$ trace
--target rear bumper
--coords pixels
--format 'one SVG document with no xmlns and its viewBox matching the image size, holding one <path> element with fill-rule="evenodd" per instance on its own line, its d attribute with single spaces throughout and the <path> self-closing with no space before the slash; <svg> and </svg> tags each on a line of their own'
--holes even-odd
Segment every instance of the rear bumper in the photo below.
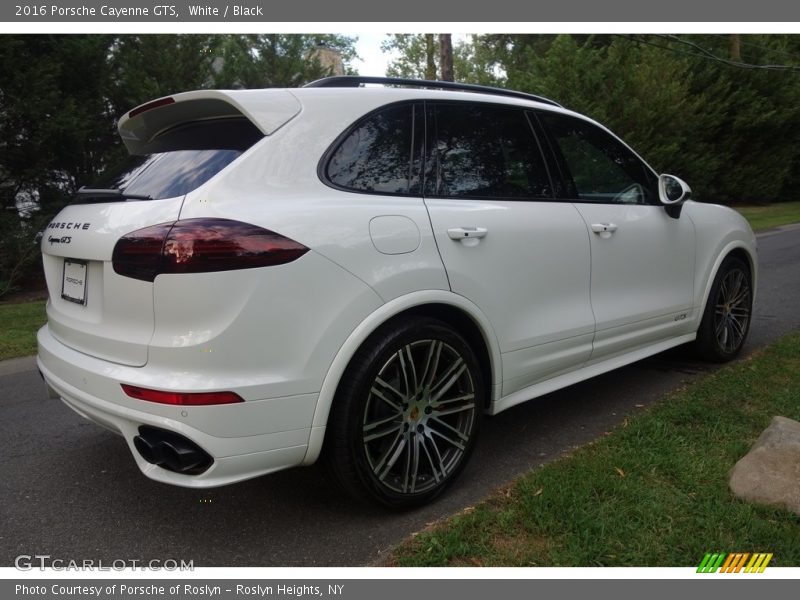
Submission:
<svg viewBox="0 0 800 600">
<path fill-rule="evenodd" d="M 38 333 L 38 366 L 49 388 L 78 414 L 124 437 L 140 470 L 151 479 L 179 486 L 197 488 L 221 486 L 298 465 L 302 462 L 306 452 L 317 394 L 308 394 L 247 401 L 239 404 L 189 407 L 162 405 L 130 398 L 123 393 L 120 383 L 164 389 L 164 385 L 154 385 L 154 381 L 169 382 L 169 387 L 176 389 L 196 389 L 197 380 L 191 379 L 181 386 L 179 372 L 161 373 L 150 367 L 129 367 L 97 359 L 73 350 L 55 339 L 45 325 Z M 149 463 L 140 456 L 133 443 L 139 427 L 144 425 L 174 431 L 196 443 L 212 457 L 214 462 L 206 471 L 198 475 L 179 474 Z"/>
</svg>

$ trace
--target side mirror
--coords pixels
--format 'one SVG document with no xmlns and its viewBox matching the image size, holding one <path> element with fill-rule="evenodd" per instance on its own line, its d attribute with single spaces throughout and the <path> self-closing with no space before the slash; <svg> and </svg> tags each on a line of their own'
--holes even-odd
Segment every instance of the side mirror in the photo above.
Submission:
<svg viewBox="0 0 800 600">
<path fill-rule="evenodd" d="M 691 193 L 691 188 L 682 180 L 675 176 L 667 174 L 663 174 L 659 176 L 658 186 L 660 202 L 666 206 L 678 205 L 688 199 Z"/>
</svg>

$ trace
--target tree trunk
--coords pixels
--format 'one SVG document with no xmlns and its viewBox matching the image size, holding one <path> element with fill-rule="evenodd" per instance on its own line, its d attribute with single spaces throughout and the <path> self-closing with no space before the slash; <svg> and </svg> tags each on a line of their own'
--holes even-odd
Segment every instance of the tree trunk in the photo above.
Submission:
<svg viewBox="0 0 800 600">
<path fill-rule="evenodd" d="M 437 80 L 437 73 L 435 57 L 435 49 L 434 34 L 425 34 L 426 60 L 425 79 L 430 80 Z"/>
<path fill-rule="evenodd" d="M 441 80 L 446 81 L 454 81 L 453 64 L 453 54 L 451 34 L 439 34 L 440 56 L 440 62 Z"/>
<path fill-rule="evenodd" d="M 740 34 L 730 34 L 730 60 L 740 62 L 741 60 L 741 38 Z"/>
</svg>

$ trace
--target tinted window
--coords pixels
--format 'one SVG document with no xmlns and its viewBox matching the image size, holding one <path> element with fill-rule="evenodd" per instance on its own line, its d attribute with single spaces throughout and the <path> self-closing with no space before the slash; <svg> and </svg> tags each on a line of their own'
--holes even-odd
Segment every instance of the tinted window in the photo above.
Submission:
<svg viewBox="0 0 800 600">
<path fill-rule="evenodd" d="M 130 194 L 149 196 L 154 199 L 172 198 L 183 195 L 197 188 L 211 178 L 239 156 L 241 152 L 237 150 L 179 150 L 140 156 L 132 156 L 122 164 L 105 175 L 94 187 L 120 189 Z"/>
<path fill-rule="evenodd" d="M 149 141 L 146 146 L 148 153 L 129 157 L 119 165 L 107 171 L 90 188 L 115 188 L 134 195 L 150 196 L 153 200 L 181 196 L 197 188 L 215 175 L 263 137 L 262 133 L 249 121 L 243 118 L 227 118 L 183 123 L 171 128 Z"/>
<path fill-rule="evenodd" d="M 338 187 L 359 191 L 399 194 L 418 194 L 420 190 L 420 168 L 424 126 L 420 109 L 411 104 L 393 106 L 372 114 L 355 126 L 336 147 L 326 167 L 326 178 Z"/>
<path fill-rule="evenodd" d="M 643 204 L 655 201 L 654 191 L 655 177 L 639 158 L 618 140 L 604 131 L 588 122 L 568 116 L 554 113 L 541 113 L 542 119 L 550 131 L 558 147 L 565 167 L 568 190 L 568 196 L 594 202 Z"/>
<path fill-rule="evenodd" d="M 428 131 L 432 141 L 426 181 L 426 194 L 448 197 L 505 198 L 516 199 L 553 197 L 548 174 L 535 137 L 524 112 L 514 107 L 463 103 L 443 103 L 430 106 Z"/>
</svg>

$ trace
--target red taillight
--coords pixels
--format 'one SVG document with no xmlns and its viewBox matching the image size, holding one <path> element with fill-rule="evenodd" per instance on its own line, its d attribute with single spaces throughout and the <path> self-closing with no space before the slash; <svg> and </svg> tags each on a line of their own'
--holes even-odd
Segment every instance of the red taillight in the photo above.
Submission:
<svg viewBox="0 0 800 600">
<path fill-rule="evenodd" d="M 134 231 L 122 237 L 115 246 L 112 257 L 113 270 L 118 274 L 146 281 L 153 281 L 159 273 L 194 273 L 223 271 L 279 265 L 292 262 L 307 252 L 308 248 L 288 238 L 254 225 L 225 219 L 199 218 L 161 224 Z"/>
<path fill-rule="evenodd" d="M 174 223 L 164 223 L 136 231 L 123 236 L 115 245 L 112 256 L 113 268 L 118 274 L 141 280 L 152 281 L 159 272 L 162 252 L 165 240 Z"/>
<path fill-rule="evenodd" d="M 195 406 L 202 406 L 228 404 L 244 402 L 242 398 L 234 392 L 225 391 L 217 392 L 188 393 L 178 392 L 169 392 L 142 388 L 125 384 L 120 384 L 126 395 L 133 398 L 157 403 L 174 405 Z"/>
<path fill-rule="evenodd" d="M 174 98 L 170 97 L 166 97 L 145 104 L 131 110 L 128 115 L 129 118 L 132 118 L 146 111 L 170 104 L 174 104 L 175 102 Z"/>
</svg>

